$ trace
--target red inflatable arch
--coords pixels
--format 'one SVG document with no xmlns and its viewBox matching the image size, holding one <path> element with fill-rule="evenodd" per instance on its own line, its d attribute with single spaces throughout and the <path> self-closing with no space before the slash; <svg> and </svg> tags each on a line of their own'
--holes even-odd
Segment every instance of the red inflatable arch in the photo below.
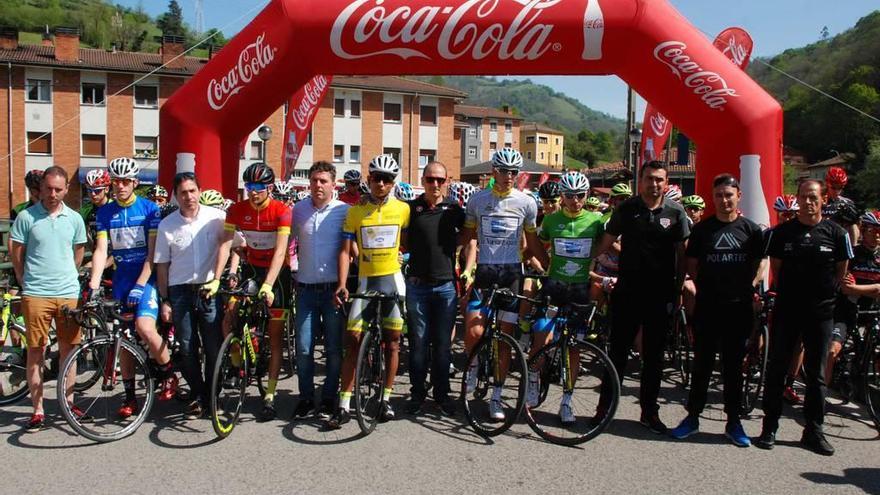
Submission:
<svg viewBox="0 0 880 495">
<path fill-rule="evenodd" d="M 194 167 L 204 185 L 232 195 L 238 185 L 239 142 L 315 74 L 380 75 L 388 74 L 499 75 L 515 74 L 618 75 L 656 107 L 699 145 L 698 192 L 709 199 L 712 178 L 720 172 L 742 173 L 745 213 L 760 223 L 769 224 L 768 204 L 781 190 L 782 112 L 778 103 L 735 65 L 665 0 L 273 0 L 255 19 L 163 106 L 161 116 L 160 181 L 169 184 L 176 170 Z"/>
</svg>

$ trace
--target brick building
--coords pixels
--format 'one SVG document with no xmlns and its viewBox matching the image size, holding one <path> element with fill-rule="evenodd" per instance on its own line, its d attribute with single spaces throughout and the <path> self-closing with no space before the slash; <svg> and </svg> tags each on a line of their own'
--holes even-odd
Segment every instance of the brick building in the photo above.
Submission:
<svg viewBox="0 0 880 495">
<path fill-rule="evenodd" d="M 166 100 L 206 63 L 207 59 L 184 56 L 171 61 L 184 50 L 183 38 L 164 36 L 159 54 L 120 52 L 80 47 L 78 31 L 57 27 L 54 38 L 45 37 L 41 45 L 19 44 L 16 30 L 0 28 L 0 127 L 6 135 L 0 139 L 0 217 L 6 217 L 11 207 L 27 198 L 23 178 L 27 171 L 59 164 L 74 177 L 68 199 L 70 206 L 78 206 L 82 194 L 77 178 L 119 156 L 133 156 L 141 165 L 143 182 L 154 182 L 158 172 L 159 110 Z M 454 123 L 454 105 L 467 95 L 449 88 L 396 77 L 336 77 L 316 117 L 309 143 L 304 148 L 297 169 L 307 169 L 314 159 L 336 162 L 341 171 L 359 167 L 365 169 L 371 157 L 384 152 L 396 155 L 403 169 L 403 180 L 416 181 L 426 161 L 437 159 L 447 164 L 451 177 L 457 177 L 460 169 L 460 145 Z M 280 107 L 264 121 L 276 134 L 264 147 L 255 130 L 243 141 L 240 168 L 265 159 L 280 173 L 285 108 Z"/>
<path fill-rule="evenodd" d="M 455 106 L 456 122 L 461 131 L 461 167 L 473 166 L 490 160 L 496 149 L 507 147 L 520 148 L 520 127 L 523 119 L 513 115 L 508 106 L 504 106 L 502 110 L 478 106 L 460 104 Z"/>
</svg>

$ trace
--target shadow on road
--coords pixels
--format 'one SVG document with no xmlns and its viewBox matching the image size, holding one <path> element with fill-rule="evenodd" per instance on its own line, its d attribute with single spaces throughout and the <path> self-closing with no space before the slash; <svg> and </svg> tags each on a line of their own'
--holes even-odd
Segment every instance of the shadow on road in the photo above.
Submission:
<svg viewBox="0 0 880 495">
<path fill-rule="evenodd" d="M 834 474 L 813 472 L 801 473 L 801 477 L 816 484 L 825 485 L 846 485 L 858 488 L 870 495 L 880 495 L 880 468 L 846 468 L 842 476 Z"/>
<path fill-rule="evenodd" d="M 603 434 L 638 440 L 655 442 L 659 441 L 664 442 L 684 442 L 700 444 L 724 444 L 729 443 L 723 434 L 714 434 L 699 432 L 690 437 L 685 440 L 677 440 L 665 435 L 658 434 L 651 431 L 637 421 L 628 419 L 615 419 Z"/>
<path fill-rule="evenodd" d="M 448 417 L 441 414 L 438 406 L 430 408 L 426 403 L 425 410 L 420 415 L 414 416 L 404 413 L 399 416 L 400 420 L 406 421 L 422 427 L 432 432 L 457 440 L 476 445 L 494 445 L 495 442 L 490 438 L 477 435 L 468 425 L 460 408 L 454 417 Z"/>
</svg>

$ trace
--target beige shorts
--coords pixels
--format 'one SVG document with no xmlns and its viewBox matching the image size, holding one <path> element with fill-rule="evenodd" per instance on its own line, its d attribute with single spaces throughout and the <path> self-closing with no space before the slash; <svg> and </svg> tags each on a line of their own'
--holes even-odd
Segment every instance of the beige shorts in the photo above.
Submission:
<svg viewBox="0 0 880 495">
<path fill-rule="evenodd" d="M 22 296 L 22 311 L 27 331 L 27 338 L 28 346 L 32 348 L 47 346 L 49 342 L 49 335 L 52 321 L 55 320 L 55 329 L 58 341 L 75 345 L 80 343 L 81 337 L 80 329 L 75 320 L 64 315 L 62 310 L 65 306 L 72 309 L 77 307 L 79 301 L 75 298 L 52 298 L 44 297 Z"/>
</svg>

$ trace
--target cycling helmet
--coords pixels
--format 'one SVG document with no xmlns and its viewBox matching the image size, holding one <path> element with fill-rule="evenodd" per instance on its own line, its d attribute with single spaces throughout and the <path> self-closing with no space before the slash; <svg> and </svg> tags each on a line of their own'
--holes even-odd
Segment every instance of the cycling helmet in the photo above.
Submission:
<svg viewBox="0 0 880 495">
<path fill-rule="evenodd" d="M 492 164 L 494 168 L 509 169 L 520 170 L 523 165 L 523 158 L 521 153 L 515 149 L 509 147 L 505 147 L 495 152 L 492 159 Z"/>
<path fill-rule="evenodd" d="M 682 198 L 682 194 L 681 190 L 679 186 L 675 184 L 670 184 L 667 189 L 665 196 L 669 199 L 673 201 L 680 202 L 681 198 Z"/>
<path fill-rule="evenodd" d="M 280 200 L 285 201 L 291 198 L 293 193 L 293 186 L 289 182 L 283 181 L 276 181 L 274 185 L 273 198 Z"/>
<path fill-rule="evenodd" d="M 348 183 L 353 182 L 360 182 L 362 179 L 361 171 L 357 170 L 347 170 L 344 175 L 344 182 Z"/>
<path fill-rule="evenodd" d="M 562 175 L 559 184 L 562 193 L 584 193 L 588 191 L 590 187 L 589 181 L 586 176 L 579 172 L 573 171 Z"/>
<path fill-rule="evenodd" d="M 108 170 L 109 174 L 112 179 L 137 179 L 139 172 L 139 166 L 135 160 L 127 157 L 122 157 L 112 160 L 108 165 Z"/>
<path fill-rule="evenodd" d="M 41 184 L 42 178 L 44 173 L 43 170 L 30 170 L 25 176 L 25 184 L 28 189 L 39 189 Z"/>
<path fill-rule="evenodd" d="M 786 212 L 797 211 L 799 210 L 799 205 L 795 195 L 786 195 L 782 196 L 777 196 L 773 206 L 775 211 L 782 213 Z"/>
<path fill-rule="evenodd" d="M 471 184 L 463 182 L 452 182 L 449 187 L 449 194 L 451 200 L 463 208 L 466 207 L 469 200 L 477 190 L 476 187 Z"/>
<path fill-rule="evenodd" d="M 167 190 L 163 186 L 156 184 L 149 188 L 147 196 L 150 198 L 160 197 L 167 198 L 169 197 Z"/>
<path fill-rule="evenodd" d="M 828 185 L 833 186 L 840 188 L 845 187 L 848 181 L 848 177 L 846 172 L 843 168 L 839 167 L 831 167 L 826 174 L 825 181 Z"/>
<path fill-rule="evenodd" d="M 559 198 L 560 194 L 560 183 L 555 181 L 549 181 L 542 183 L 538 190 L 540 199 L 549 199 L 554 200 Z"/>
<path fill-rule="evenodd" d="M 306 190 L 305 190 L 298 192 L 296 195 L 296 199 L 297 201 L 301 201 L 310 197 L 310 192 Z"/>
<path fill-rule="evenodd" d="M 212 189 L 207 189 L 202 191 L 199 197 L 199 203 L 202 205 L 220 208 L 223 204 L 225 200 L 220 192 L 216 190 Z"/>
<path fill-rule="evenodd" d="M 368 169 L 370 173 L 382 173 L 397 176 L 400 170 L 400 168 L 393 156 L 385 154 L 375 157 L 370 163 Z"/>
<path fill-rule="evenodd" d="M 631 187 L 625 183 L 618 183 L 611 188 L 610 197 L 614 198 L 623 196 L 627 197 L 631 197 L 633 195 Z"/>
<path fill-rule="evenodd" d="M 231 206 L 234 204 L 234 201 L 230 199 L 223 199 L 223 202 L 220 208 L 225 211 Z"/>
<path fill-rule="evenodd" d="M 598 197 L 592 196 L 588 198 L 587 198 L 585 202 L 585 206 L 598 208 L 601 204 L 601 202 Z"/>
<path fill-rule="evenodd" d="M 86 183 L 87 187 L 92 188 L 97 188 L 108 187 L 110 184 L 110 176 L 107 170 L 101 169 L 96 169 L 88 172 L 86 176 Z"/>
<path fill-rule="evenodd" d="M 263 162 L 256 162 L 247 167 L 243 173 L 242 178 L 245 183 L 260 184 L 264 184 L 269 185 L 275 183 L 275 175 L 273 169 Z"/>
<path fill-rule="evenodd" d="M 868 227 L 873 227 L 875 228 L 880 227 L 880 210 L 876 210 L 872 211 L 867 211 L 860 217 L 860 221 L 863 226 Z"/>
<path fill-rule="evenodd" d="M 682 198 L 682 206 L 686 208 L 692 208 L 702 210 L 706 208 L 706 204 L 704 200 L 701 196 L 697 195 L 693 195 Z"/>
<path fill-rule="evenodd" d="M 359 185 L 359 190 L 360 194 L 368 194 L 370 191 L 369 187 L 365 182 L 361 182 Z"/>
<path fill-rule="evenodd" d="M 394 195 L 398 200 L 403 201 L 410 201 L 414 200 L 416 196 L 412 186 L 408 183 L 403 182 L 399 182 L 395 184 L 393 191 Z"/>
</svg>

